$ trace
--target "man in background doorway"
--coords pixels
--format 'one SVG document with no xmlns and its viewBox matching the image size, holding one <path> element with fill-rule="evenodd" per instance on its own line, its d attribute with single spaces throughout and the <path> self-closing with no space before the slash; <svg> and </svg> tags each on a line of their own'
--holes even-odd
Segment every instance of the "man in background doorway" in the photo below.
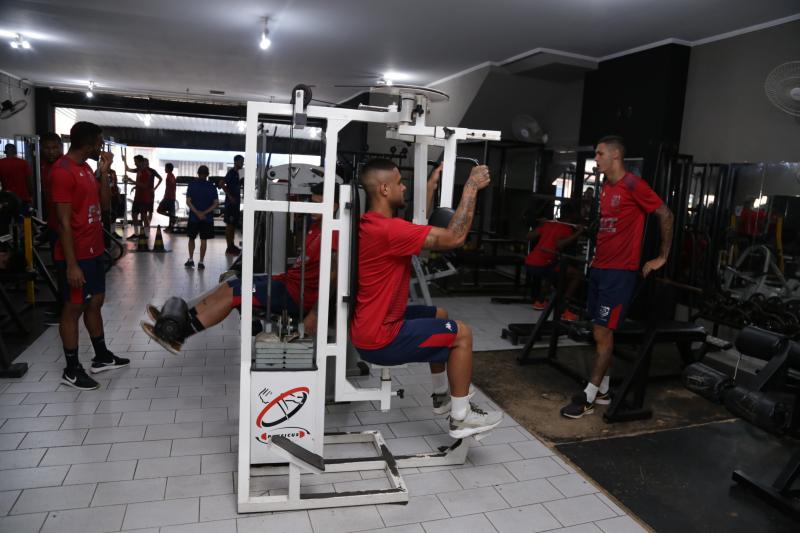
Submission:
<svg viewBox="0 0 800 533">
<path fill-rule="evenodd" d="M 187 229 L 189 258 L 184 266 L 192 269 L 195 265 L 194 261 L 195 239 L 199 235 L 201 240 L 200 257 L 197 266 L 198 270 L 205 269 L 204 260 L 207 248 L 207 240 L 214 238 L 214 224 L 213 219 L 214 211 L 219 205 L 218 195 L 216 186 L 208 181 L 209 171 L 207 165 L 201 165 L 197 171 L 198 178 L 189 184 L 186 195 L 186 202 L 189 209 L 189 215 Z"/>
<path fill-rule="evenodd" d="M 176 179 L 173 173 L 174 165 L 168 162 L 165 166 L 166 177 L 165 178 L 165 189 L 164 196 L 157 209 L 158 214 L 169 217 L 169 222 L 166 231 L 171 232 L 174 230 L 176 207 Z"/>
<path fill-rule="evenodd" d="M 224 178 L 219 182 L 218 187 L 224 191 L 226 196 L 225 200 L 224 221 L 226 225 L 225 233 L 227 245 L 226 254 L 237 255 L 242 251 L 236 246 L 235 241 L 236 230 L 239 224 L 241 197 L 241 172 L 244 162 L 244 158 L 241 154 L 234 157 L 234 166 L 229 170 Z"/>
</svg>

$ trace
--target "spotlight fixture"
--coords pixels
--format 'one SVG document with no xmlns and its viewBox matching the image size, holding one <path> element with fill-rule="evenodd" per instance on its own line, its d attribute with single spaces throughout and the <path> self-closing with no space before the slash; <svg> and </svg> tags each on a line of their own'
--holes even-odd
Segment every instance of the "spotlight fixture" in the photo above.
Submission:
<svg viewBox="0 0 800 533">
<path fill-rule="evenodd" d="M 10 46 L 14 49 L 19 49 L 21 48 L 26 50 L 31 48 L 30 42 L 23 38 L 21 34 L 16 33 L 13 40 L 10 42 Z"/>
<path fill-rule="evenodd" d="M 88 85 L 88 89 L 86 92 L 86 96 L 87 98 L 91 98 L 94 96 L 93 92 L 95 85 L 94 81 L 89 81 Z"/>
<path fill-rule="evenodd" d="M 241 120 L 236 123 L 237 128 L 239 132 L 244 132 L 246 129 L 246 122 Z"/>
<path fill-rule="evenodd" d="M 269 35 L 268 24 L 269 18 L 264 16 L 263 21 L 263 30 L 261 35 L 261 39 L 259 45 L 262 50 L 267 50 L 271 45 L 271 41 L 268 36 Z"/>
</svg>

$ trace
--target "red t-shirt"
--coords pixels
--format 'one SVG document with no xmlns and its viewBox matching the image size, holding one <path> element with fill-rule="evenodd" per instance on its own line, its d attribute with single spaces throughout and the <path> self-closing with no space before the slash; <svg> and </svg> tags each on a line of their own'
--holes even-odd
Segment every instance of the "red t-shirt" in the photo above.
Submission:
<svg viewBox="0 0 800 533">
<path fill-rule="evenodd" d="M 100 201 L 98 189 L 98 182 L 92 169 L 87 163 L 77 164 L 65 154 L 55 162 L 51 171 L 52 193 L 52 201 L 57 204 L 71 204 L 72 208 L 71 224 L 75 256 L 77 260 L 87 259 L 99 256 L 103 253 L 104 247 Z M 55 260 L 65 260 L 60 238 L 54 252 Z"/>
<path fill-rule="evenodd" d="M 555 221 L 547 221 L 538 227 L 539 237 L 535 246 L 529 253 L 525 260 L 525 264 L 531 266 L 546 266 L 555 262 L 555 252 L 545 250 L 555 250 L 559 240 L 566 238 L 572 235 L 573 231 L 572 227 L 566 224 Z"/>
<path fill-rule="evenodd" d="M 310 227 L 306 236 L 305 247 L 306 253 L 304 298 L 304 313 L 310 311 L 316 303 L 318 299 L 320 269 L 321 243 L 321 223 L 317 222 Z M 283 281 L 291 298 L 299 304 L 300 300 L 301 270 L 301 260 L 299 256 L 294 265 L 288 269 L 286 273 L 274 276 L 273 280 Z M 338 232 L 333 232 L 332 248 L 335 252 L 338 248 Z"/>
<path fill-rule="evenodd" d="M 630 270 L 639 270 L 644 223 L 647 214 L 652 213 L 664 203 L 644 180 L 631 173 L 626 173 L 622 179 L 613 184 L 606 178 L 603 183 L 600 201 L 600 222 L 595 255 L 592 264 L 592 268 Z"/>
<path fill-rule="evenodd" d="M 166 174 L 165 183 L 165 191 L 163 199 L 166 200 L 176 200 L 176 179 L 173 173 L 171 172 Z"/>
<path fill-rule="evenodd" d="M 379 349 L 389 344 L 397 335 L 402 325 L 407 305 L 411 267 L 411 257 L 420 253 L 431 226 L 416 225 L 399 218 L 389 218 L 374 212 L 369 212 L 362 216 L 359 229 L 358 288 L 355 311 L 350 333 L 353 344 L 361 349 Z"/>
<path fill-rule="evenodd" d="M 154 203 L 154 177 L 149 169 L 145 169 L 137 171 L 136 182 L 136 187 L 134 200 L 135 202 L 150 203 Z"/>
<path fill-rule="evenodd" d="M 15 156 L 0 159 L 0 182 L 4 191 L 11 192 L 19 196 L 21 200 L 27 203 L 31 203 L 31 196 L 28 187 L 27 179 L 31 174 L 31 168 L 27 161 Z"/>
</svg>

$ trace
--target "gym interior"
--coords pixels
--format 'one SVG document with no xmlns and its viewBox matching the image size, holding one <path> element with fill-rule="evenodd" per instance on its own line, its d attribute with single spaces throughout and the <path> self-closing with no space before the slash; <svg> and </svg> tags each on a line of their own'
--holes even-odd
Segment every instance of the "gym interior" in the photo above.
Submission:
<svg viewBox="0 0 800 533">
<path fill-rule="evenodd" d="M 796 0 L 632 2 L 628 0 L 509 2 L 208 1 L 128 2 L 9 0 L 0 5 L 0 355 L 0 532 L 394 532 L 791 532 L 800 527 L 800 9 Z M 420 344 L 400 345 L 408 325 L 428 330 Z M 84 243 L 102 235 L 102 251 Z"/>
</svg>

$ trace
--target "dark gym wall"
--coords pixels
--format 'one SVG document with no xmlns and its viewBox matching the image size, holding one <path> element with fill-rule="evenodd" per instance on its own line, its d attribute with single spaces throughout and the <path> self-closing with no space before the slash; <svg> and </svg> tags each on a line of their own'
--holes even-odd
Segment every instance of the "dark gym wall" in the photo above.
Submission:
<svg viewBox="0 0 800 533">
<path fill-rule="evenodd" d="M 642 157 L 663 142 L 673 143 L 676 147 L 680 140 L 690 50 L 688 46 L 670 44 L 601 62 L 597 71 L 586 73 L 580 131 L 580 145 L 593 146 L 600 137 L 610 134 L 619 134 L 625 138 L 629 157 Z"/>
<path fill-rule="evenodd" d="M 800 60 L 800 20 L 789 23 L 694 47 L 692 53 L 689 68 L 686 102 L 680 147 L 682 152 L 692 154 L 696 161 L 725 163 L 730 162 L 761 161 L 800 161 L 800 119 L 789 115 L 772 105 L 765 95 L 764 82 L 770 71 L 782 63 Z"/>
<path fill-rule="evenodd" d="M 459 126 L 471 128 L 501 130 L 504 140 L 514 140 L 511 127 L 512 121 L 515 116 L 523 114 L 533 117 L 549 136 L 548 148 L 575 148 L 578 143 L 581 103 L 584 84 L 582 80 L 563 82 L 545 80 L 507 73 L 501 68 L 492 68 L 463 117 Z"/>
</svg>

